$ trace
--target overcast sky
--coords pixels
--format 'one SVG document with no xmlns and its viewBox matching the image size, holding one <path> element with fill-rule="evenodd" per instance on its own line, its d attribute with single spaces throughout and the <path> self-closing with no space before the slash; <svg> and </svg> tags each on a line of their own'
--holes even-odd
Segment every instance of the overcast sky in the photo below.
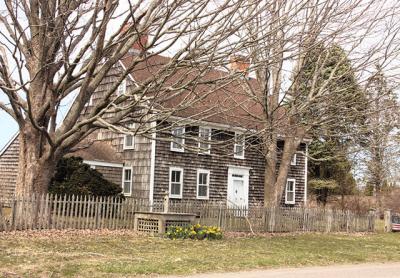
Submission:
<svg viewBox="0 0 400 278">
<path fill-rule="evenodd" d="M 18 132 L 18 126 L 15 122 L 9 115 L 4 112 L 0 110 L 0 151 L 6 143 Z M 63 102 L 63 106 L 60 111 L 61 115 L 58 118 L 59 120 L 62 119 L 68 108 L 71 102 L 71 97 Z M 0 101 L 8 103 L 7 99 L 3 93 L 0 93 Z M 380 41 L 379 35 L 371 39 L 376 43 Z M 4 2 L 0 0 L 0 10 L 4 10 Z M 389 5 L 393 3 L 393 0 L 388 0 L 384 5 Z M 396 76 L 398 76 L 398 63 L 396 63 Z M 121 0 L 120 7 L 124 7 L 123 2 L 127 0 Z"/>
</svg>

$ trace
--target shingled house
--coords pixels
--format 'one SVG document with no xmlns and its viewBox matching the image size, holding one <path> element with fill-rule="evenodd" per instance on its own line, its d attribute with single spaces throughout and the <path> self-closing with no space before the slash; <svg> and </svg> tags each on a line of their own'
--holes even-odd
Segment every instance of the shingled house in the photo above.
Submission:
<svg viewBox="0 0 400 278">
<path fill-rule="evenodd" d="M 85 162 L 103 174 L 106 179 L 121 185 L 124 194 L 129 197 L 149 199 L 151 201 L 163 198 L 167 191 L 171 199 L 183 200 L 224 201 L 229 206 L 249 206 L 249 204 L 264 202 L 264 174 L 265 160 L 260 152 L 257 138 L 247 132 L 257 128 L 247 119 L 240 117 L 241 113 L 238 109 L 227 109 L 225 113 L 210 113 L 209 116 L 194 120 L 194 115 L 204 108 L 204 103 L 197 107 L 191 107 L 172 116 L 166 121 L 154 121 L 158 131 L 149 136 L 124 135 L 106 130 L 100 130 L 93 135 L 94 143 L 70 155 L 82 157 Z M 307 164 L 307 145 L 304 141 L 299 147 L 291 162 L 285 193 L 282 197 L 282 204 L 292 206 L 301 206 L 306 202 Z M 0 153 L 0 197 L 13 196 L 18 164 L 18 136 L 14 136 Z M 132 73 L 117 90 L 116 94 L 122 94 L 132 86 L 135 86 L 135 80 L 143 80 L 152 71 L 148 69 Z M 231 107 L 224 94 L 235 92 L 241 88 L 231 83 L 203 102 L 224 102 L 225 107 Z M 88 105 L 88 109 L 96 103 L 96 99 L 101 97 L 102 87 L 113 81 L 110 77 L 100 86 Z M 147 63 L 155 67 L 169 59 L 161 56 L 153 56 Z M 124 63 L 129 63 L 129 58 L 121 62 L 120 66 L 124 68 Z M 222 74 L 216 70 L 211 70 L 209 74 Z M 255 106 L 251 108 L 255 113 L 259 109 Z M 278 144 L 278 148 L 283 147 L 283 140 Z M 165 126 L 172 126 L 168 129 L 164 129 Z"/>
</svg>

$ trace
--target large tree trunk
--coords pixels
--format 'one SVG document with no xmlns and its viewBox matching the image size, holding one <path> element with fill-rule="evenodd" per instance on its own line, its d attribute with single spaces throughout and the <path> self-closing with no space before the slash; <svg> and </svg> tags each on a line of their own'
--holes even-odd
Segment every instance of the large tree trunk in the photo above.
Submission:
<svg viewBox="0 0 400 278">
<path fill-rule="evenodd" d="M 274 139 L 272 143 L 271 141 L 266 148 L 265 159 L 264 183 L 264 206 L 268 207 L 273 206 L 275 205 L 275 201 L 273 197 L 274 195 L 274 187 L 276 180 L 276 176 L 277 154 L 277 143 Z"/>
<path fill-rule="evenodd" d="M 286 139 L 284 145 L 281 162 L 278 171 L 276 181 L 274 187 L 274 193 L 273 197 L 276 206 L 278 206 L 285 191 L 286 185 L 287 176 L 290 168 L 291 162 L 293 156 L 300 144 L 302 139 L 300 138 L 292 137 Z"/>
<path fill-rule="evenodd" d="M 49 146 L 46 144 L 42 134 L 31 126 L 21 128 L 19 136 L 19 165 L 15 193 L 18 195 L 33 194 L 31 193 L 40 194 L 47 193 L 48 186 L 50 181 L 53 176 L 57 162 L 57 161 L 53 156 L 49 155 Z"/>
<path fill-rule="evenodd" d="M 264 189 L 264 206 L 279 206 L 282 195 L 285 191 L 286 183 L 288 172 L 290 168 L 290 164 L 293 156 L 300 144 L 304 137 L 304 131 L 301 129 L 297 129 L 292 136 L 288 136 L 285 141 L 281 160 L 278 168 L 277 157 L 277 139 L 265 143 L 266 147 L 265 148 L 266 151 L 265 156 L 266 162 L 265 166 Z"/>
</svg>

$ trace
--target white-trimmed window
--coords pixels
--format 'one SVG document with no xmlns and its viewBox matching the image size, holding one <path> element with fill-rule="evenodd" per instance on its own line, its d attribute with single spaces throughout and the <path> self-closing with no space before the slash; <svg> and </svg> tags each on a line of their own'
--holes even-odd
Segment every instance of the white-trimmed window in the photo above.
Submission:
<svg viewBox="0 0 400 278">
<path fill-rule="evenodd" d="M 245 140 L 245 138 L 243 134 L 241 133 L 235 132 L 234 141 L 234 158 L 244 159 Z"/>
<path fill-rule="evenodd" d="M 183 184 L 183 170 L 182 168 L 174 167 L 170 167 L 169 176 L 169 197 L 172 198 L 182 198 Z"/>
<path fill-rule="evenodd" d="M 199 169 L 197 171 L 197 199 L 208 199 L 209 197 L 209 192 L 210 176 L 210 172 L 209 170 Z"/>
<path fill-rule="evenodd" d="M 291 161 L 291 165 L 295 166 L 297 163 L 297 155 L 296 152 L 293 156 Z"/>
<path fill-rule="evenodd" d="M 117 89 L 117 93 L 116 91 L 117 96 L 119 96 L 126 93 L 126 89 L 127 85 L 126 84 L 126 80 L 124 79 L 120 84 Z"/>
<path fill-rule="evenodd" d="M 133 133 L 129 134 L 124 134 L 123 147 L 124 150 L 127 150 L 134 149 L 135 137 Z M 131 129 L 134 128 L 134 124 L 132 123 L 127 126 Z"/>
<path fill-rule="evenodd" d="M 295 179 L 291 179 L 289 178 L 286 183 L 285 198 L 285 204 L 295 204 L 295 186 L 296 182 Z"/>
<path fill-rule="evenodd" d="M 185 127 L 175 127 L 177 128 L 173 128 L 171 132 L 173 137 L 172 139 L 171 146 L 171 151 L 184 152 L 184 144 L 185 140 L 184 139 Z"/>
<path fill-rule="evenodd" d="M 123 194 L 127 196 L 131 196 L 132 192 L 132 180 L 133 172 L 132 167 L 123 167 L 123 175 L 122 188 Z"/>
<path fill-rule="evenodd" d="M 199 127 L 199 144 L 198 142 L 199 153 L 204 154 L 210 154 L 211 148 L 211 143 L 210 145 L 211 137 L 211 132 L 212 132 L 211 128 L 205 127 Z"/>
</svg>

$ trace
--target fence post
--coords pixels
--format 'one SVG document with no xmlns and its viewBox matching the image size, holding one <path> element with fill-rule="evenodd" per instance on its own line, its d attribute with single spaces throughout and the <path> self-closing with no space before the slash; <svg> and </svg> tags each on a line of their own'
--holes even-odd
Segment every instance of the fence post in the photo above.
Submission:
<svg viewBox="0 0 400 278">
<path fill-rule="evenodd" d="M 11 219 L 11 230 L 15 230 L 16 228 L 16 216 L 17 200 L 15 197 L 12 202 L 12 206 Z"/>
<path fill-rule="evenodd" d="M 220 205 L 218 215 L 218 226 L 221 227 L 222 227 L 222 208 Z"/>
<path fill-rule="evenodd" d="M 168 191 L 165 191 L 163 203 L 163 211 L 164 213 L 168 213 L 169 211 L 169 195 Z"/>
<path fill-rule="evenodd" d="M 332 210 L 329 209 L 326 211 L 327 215 L 326 231 L 326 233 L 330 233 L 332 229 L 332 223 L 333 217 Z"/>
<path fill-rule="evenodd" d="M 392 230 L 391 212 L 391 210 L 385 210 L 384 213 L 384 231 L 387 232 L 391 232 Z"/>
<path fill-rule="evenodd" d="M 273 233 L 275 229 L 275 225 L 276 211 L 276 207 L 271 207 L 271 211 L 269 224 L 269 232 L 272 232 Z"/>
<path fill-rule="evenodd" d="M 374 232 L 375 230 L 375 210 L 371 209 L 369 210 L 368 219 L 368 231 L 370 232 Z"/>
<path fill-rule="evenodd" d="M 348 209 L 346 212 L 346 232 L 349 233 L 350 229 L 350 212 Z"/>
</svg>

